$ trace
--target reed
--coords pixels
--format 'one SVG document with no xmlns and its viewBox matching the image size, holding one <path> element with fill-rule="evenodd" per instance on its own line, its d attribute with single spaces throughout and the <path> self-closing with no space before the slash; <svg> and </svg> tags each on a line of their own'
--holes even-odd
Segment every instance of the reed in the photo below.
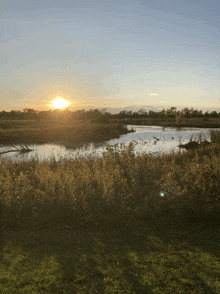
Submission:
<svg viewBox="0 0 220 294">
<path fill-rule="evenodd" d="M 219 146 L 215 144 L 194 150 L 183 154 L 175 153 L 158 157 L 145 154 L 134 157 L 133 146 L 131 142 L 128 147 L 122 144 L 107 147 L 102 158 L 90 159 L 80 157 L 74 160 L 61 159 L 58 163 L 53 156 L 50 161 L 41 163 L 36 159 L 29 162 L 14 163 L 1 159 L 0 176 L 3 211 L 3 226 L 10 227 L 46 224 L 50 225 L 70 216 L 73 221 L 77 222 L 78 218 L 87 221 L 98 218 L 111 219 L 129 215 L 154 218 L 159 213 L 165 212 L 168 206 L 173 206 L 173 213 L 169 213 L 171 218 L 181 214 L 185 216 L 189 214 L 204 216 L 209 212 L 212 216 L 219 208 L 219 197 L 217 192 L 220 187 L 219 168 Z M 161 190 L 166 196 L 161 200 L 160 195 Z"/>
<path fill-rule="evenodd" d="M 215 143 L 220 144 L 220 131 L 217 130 L 213 131 L 212 129 L 211 134 L 211 142 Z"/>
</svg>

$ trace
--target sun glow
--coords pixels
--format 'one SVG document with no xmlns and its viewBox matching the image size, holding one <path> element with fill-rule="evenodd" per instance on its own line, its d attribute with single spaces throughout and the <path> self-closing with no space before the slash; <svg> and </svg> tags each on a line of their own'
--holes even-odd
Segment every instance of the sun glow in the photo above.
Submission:
<svg viewBox="0 0 220 294">
<path fill-rule="evenodd" d="M 69 103 L 69 102 L 63 98 L 61 97 L 56 97 L 58 98 L 54 98 L 56 99 L 52 101 L 52 107 L 56 108 L 60 108 L 60 109 L 65 107 L 70 104 Z"/>
</svg>

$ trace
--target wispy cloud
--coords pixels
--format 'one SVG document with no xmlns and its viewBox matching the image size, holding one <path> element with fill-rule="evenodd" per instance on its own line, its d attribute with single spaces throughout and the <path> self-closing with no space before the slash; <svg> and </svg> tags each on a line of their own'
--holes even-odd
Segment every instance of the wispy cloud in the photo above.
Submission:
<svg viewBox="0 0 220 294">
<path fill-rule="evenodd" d="M 159 94 L 157 93 L 151 93 L 150 96 L 159 96 Z"/>
</svg>

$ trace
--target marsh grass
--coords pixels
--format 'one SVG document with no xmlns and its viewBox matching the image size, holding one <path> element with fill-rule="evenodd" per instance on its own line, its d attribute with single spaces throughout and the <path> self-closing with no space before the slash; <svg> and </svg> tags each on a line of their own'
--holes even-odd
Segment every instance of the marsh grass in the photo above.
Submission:
<svg viewBox="0 0 220 294">
<path fill-rule="evenodd" d="M 122 119 L 114 118 L 109 120 L 112 122 L 117 123 L 121 123 L 127 125 L 142 125 L 153 126 L 174 127 L 187 127 L 208 128 L 220 128 L 220 118 L 218 117 L 211 117 L 206 120 L 203 119 L 205 118 L 194 117 L 190 117 L 178 116 L 174 117 L 163 117 L 135 118 L 120 118 Z"/>
<path fill-rule="evenodd" d="M 215 143 L 220 144 L 220 132 L 216 130 L 217 131 L 211 131 L 211 142 Z"/>
<path fill-rule="evenodd" d="M 146 154 L 134 156 L 134 144 L 127 146 L 121 144 L 107 147 L 102 158 L 91 159 L 80 157 L 73 159 L 64 159 L 57 161 L 53 156 L 50 161 L 39 163 L 37 157 L 28 162 L 13 163 L 0 158 L 0 194 L 2 198 L 2 223 L 4 247 L 4 258 L 1 266 L 0 289 L 1 293 L 200 293 L 220 293 L 220 258 L 219 254 L 220 246 L 219 214 L 220 210 L 220 146 L 216 143 L 183 153 L 173 153 L 157 157 Z M 160 196 L 163 191 L 164 197 Z"/>
<path fill-rule="evenodd" d="M 37 121 L 27 120 L 7 120 L 5 121 L 0 121 L 0 144 L 7 144 L 28 143 L 26 144 L 35 143 L 44 143 L 60 141 L 66 141 L 77 144 L 92 142 L 97 142 L 106 141 L 120 136 L 129 132 L 122 124 L 118 123 L 113 123 L 106 125 L 98 123 L 92 123 L 89 121 L 80 122 L 78 121 L 66 122 L 62 123 L 51 121 L 41 120 Z"/>
</svg>

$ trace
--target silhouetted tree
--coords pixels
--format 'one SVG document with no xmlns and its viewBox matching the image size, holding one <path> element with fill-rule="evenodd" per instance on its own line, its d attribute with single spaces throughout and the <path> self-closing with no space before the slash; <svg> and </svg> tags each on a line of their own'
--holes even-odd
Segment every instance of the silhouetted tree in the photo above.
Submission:
<svg viewBox="0 0 220 294">
<path fill-rule="evenodd" d="M 216 111 L 212 111 L 209 115 L 211 117 L 218 117 L 218 115 Z"/>
<path fill-rule="evenodd" d="M 189 117 L 190 115 L 190 111 L 188 107 L 185 107 L 183 110 L 183 114 L 185 117 Z"/>
<path fill-rule="evenodd" d="M 177 108 L 175 107 L 171 107 L 171 114 L 176 114 Z"/>
</svg>

